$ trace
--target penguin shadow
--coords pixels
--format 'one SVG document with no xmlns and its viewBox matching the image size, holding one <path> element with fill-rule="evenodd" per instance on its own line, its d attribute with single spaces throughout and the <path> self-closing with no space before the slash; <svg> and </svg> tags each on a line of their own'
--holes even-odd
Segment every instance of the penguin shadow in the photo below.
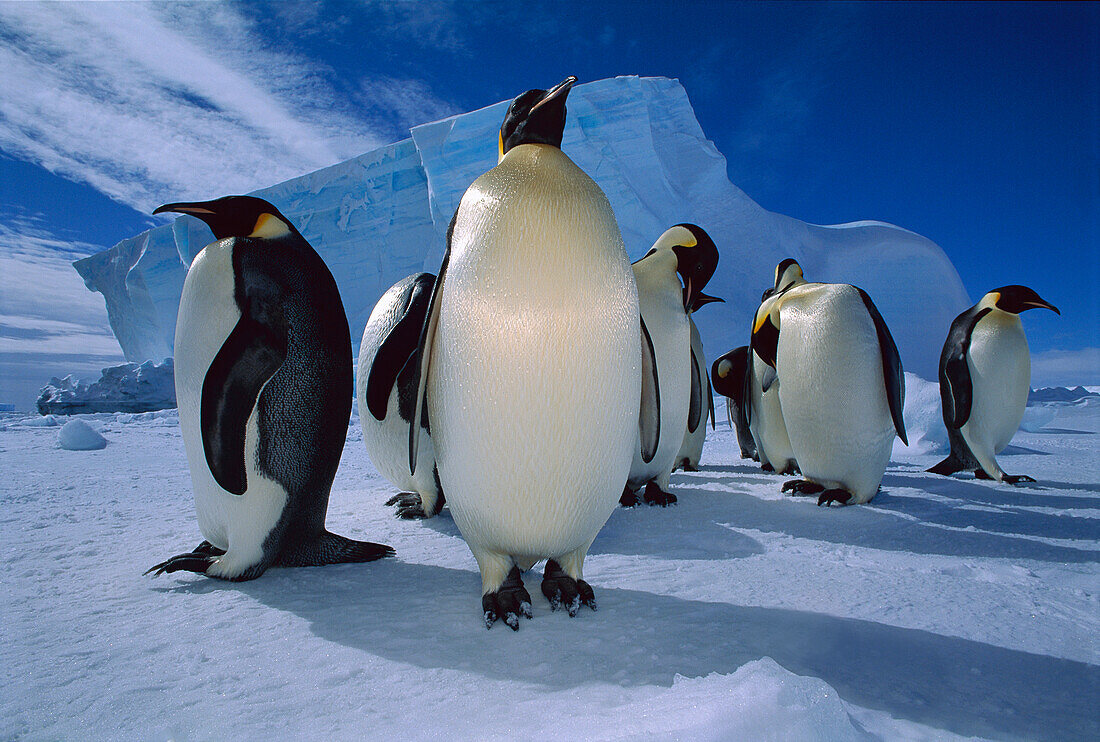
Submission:
<svg viewBox="0 0 1100 742">
<path fill-rule="evenodd" d="M 1047 456 L 1052 455 L 1050 452 L 1033 449 L 1018 445 L 1014 445 L 1010 444 L 997 454 L 998 457 L 1005 456 L 1030 455 L 1038 455 Z"/>
<path fill-rule="evenodd" d="M 1096 431 L 1056 428 L 1044 427 L 1031 432 L 1038 435 L 1048 434 L 1071 435 L 1095 435 Z"/>
<path fill-rule="evenodd" d="M 582 689 L 597 682 L 628 688 L 651 685 L 671 687 L 677 675 L 692 678 L 731 673 L 746 663 L 767 655 L 793 673 L 820 677 L 833 686 L 846 701 L 963 735 L 1048 737 L 1096 739 L 1100 728 L 1088 688 L 1099 687 L 1100 667 L 928 632 L 798 610 L 751 607 L 684 599 L 634 590 L 601 588 L 599 573 L 589 574 L 599 602 L 599 612 L 584 610 L 571 620 L 564 612 L 551 613 L 539 590 L 539 575 L 527 573 L 525 583 L 533 598 L 534 617 L 514 632 L 499 624 L 487 632 L 482 623 L 477 572 L 390 560 L 369 565 L 343 565 L 338 568 L 276 570 L 255 581 L 234 586 L 267 606 L 302 617 L 316 636 L 371 655 L 426 669 L 447 669 L 554 690 Z"/>
</svg>

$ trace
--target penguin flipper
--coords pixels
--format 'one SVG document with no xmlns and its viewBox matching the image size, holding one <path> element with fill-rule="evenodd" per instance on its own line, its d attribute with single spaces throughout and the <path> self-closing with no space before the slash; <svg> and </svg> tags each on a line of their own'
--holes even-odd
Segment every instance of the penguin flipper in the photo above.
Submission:
<svg viewBox="0 0 1100 742">
<path fill-rule="evenodd" d="M 689 433 L 694 433 L 697 429 L 702 418 L 702 380 L 700 376 L 700 365 L 693 348 L 691 350 L 691 374 L 690 397 L 687 424 Z"/>
<path fill-rule="evenodd" d="M 644 463 L 649 463 L 655 456 L 659 445 L 661 420 L 659 379 L 655 352 L 651 337 L 644 321 L 640 317 L 642 370 L 641 399 L 639 423 L 641 446 L 641 455 Z"/>
<path fill-rule="evenodd" d="M 973 330 L 978 321 L 992 310 L 985 308 L 972 314 L 965 312 L 952 323 L 941 357 L 940 374 L 941 396 L 945 424 L 950 429 L 958 429 L 967 423 L 971 412 L 973 389 L 967 357 Z"/>
<path fill-rule="evenodd" d="M 709 418 L 712 426 L 712 430 L 716 430 L 716 418 L 714 405 L 713 392 L 708 372 L 704 365 L 702 366 L 704 377 L 706 380 L 706 395 L 708 406 Z"/>
<path fill-rule="evenodd" d="M 410 474 L 415 474 L 419 443 L 420 424 L 424 414 L 427 381 L 432 348 L 439 317 L 441 296 L 449 261 L 451 240 L 457 217 L 457 207 L 448 228 L 446 238 L 446 250 L 433 288 L 426 315 L 420 333 L 417 354 L 414 358 L 413 368 L 412 387 L 416 390 L 415 403 L 409 427 L 409 464 Z"/>
<path fill-rule="evenodd" d="M 898 350 L 887 325 L 868 294 L 860 288 L 856 287 L 875 326 L 881 355 L 884 380 L 891 416 L 898 436 L 904 444 L 908 445 L 903 416 L 903 410 L 905 390 L 902 364 Z"/>
<path fill-rule="evenodd" d="M 401 309 L 401 316 L 396 321 L 380 345 L 370 367 L 365 394 L 369 412 L 381 422 L 386 416 L 388 401 L 395 383 L 404 366 L 417 351 L 425 317 L 428 311 L 430 299 L 430 289 L 434 286 L 435 277 L 427 272 L 417 275 L 405 298 L 405 305 Z"/>
<path fill-rule="evenodd" d="M 262 323 L 246 312 L 225 341 L 208 368 L 202 387 L 200 409 L 200 425 L 206 462 L 219 486 L 235 495 L 243 495 L 246 489 L 245 435 L 247 423 L 264 384 L 276 373 L 286 359 L 287 343 L 286 332 Z"/>
</svg>

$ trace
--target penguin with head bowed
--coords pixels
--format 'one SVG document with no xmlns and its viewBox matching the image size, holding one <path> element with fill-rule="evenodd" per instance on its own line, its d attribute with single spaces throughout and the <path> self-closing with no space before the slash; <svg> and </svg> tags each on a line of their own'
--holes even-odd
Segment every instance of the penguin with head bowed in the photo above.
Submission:
<svg viewBox="0 0 1100 742">
<path fill-rule="evenodd" d="M 742 459 L 757 459 L 756 445 L 749 428 L 746 416 L 746 378 L 749 371 L 749 346 L 741 346 L 717 358 L 711 368 L 714 390 L 727 398 L 727 416 L 731 429 L 735 429 Z"/>
<path fill-rule="evenodd" d="M 1026 475 L 1008 475 L 1000 468 L 995 457 L 1017 432 L 1024 413 L 1030 386 L 1030 361 L 1028 345 L 1019 314 L 1031 308 L 1045 308 L 1060 314 L 1058 309 L 1044 300 L 1034 290 L 1021 285 L 1009 285 L 990 291 L 979 302 L 956 317 L 951 326 L 940 357 L 939 378 L 943 417 L 947 430 L 951 449 L 949 456 L 927 471 L 947 475 L 962 470 L 973 471 L 978 478 L 999 480 L 1012 484 L 1035 481 Z"/>
<path fill-rule="evenodd" d="M 895 433 L 906 442 L 903 419 L 904 383 L 901 361 L 891 334 L 869 295 L 851 284 L 805 283 L 797 263 L 784 261 L 777 270 L 776 292 L 767 299 L 754 327 L 753 350 L 775 374 L 781 412 L 792 449 L 804 478 L 784 483 L 783 492 L 818 496 L 818 505 L 867 503 L 877 492 L 889 458 Z M 798 280 L 787 280 L 796 273 Z"/>
<path fill-rule="evenodd" d="M 793 474 L 799 470 L 780 407 L 779 388 L 773 363 L 769 363 L 765 358 L 775 340 L 773 336 L 774 327 L 766 320 L 777 299 L 777 291 L 805 283 L 799 265 L 790 258 L 780 263 L 776 270 L 774 285 L 763 292 L 760 305 L 755 313 L 750 331 L 750 341 L 746 352 L 747 366 L 744 376 L 743 399 L 743 419 L 754 444 L 757 459 L 764 471 Z M 762 333 L 757 339 L 757 330 Z"/>
<path fill-rule="evenodd" d="M 416 473 L 411 475 L 408 463 L 408 434 L 416 398 L 415 375 L 419 337 L 435 282 L 435 276 L 427 272 L 406 277 L 386 291 L 376 304 L 365 326 L 359 353 L 356 381 L 356 396 L 364 441 L 370 458 L 376 469 L 401 491 L 386 503 L 397 506 L 396 515 L 402 518 L 430 518 L 440 511 L 445 501 L 439 482 L 426 415 L 421 419 Z"/>
<path fill-rule="evenodd" d="M 713 430 L 715 426 L 715 420 L 712 387 L 700 334 L 691 316 L 700 307 L 711 302 L 724 302 L 723 299 L 696 292 L 694 301 L 689 310 L 689 321 L 691 336 L 691 381 L 687 424 L 680 450 L 676 456 L 674 468 L 682 468 L 686 471 L 697 471 L 706 435 L 706 423 L 708 416 Z"/>
<path fill-rule="evenodd" d="M 614 509 L 629 469 L 639 427 L 639 401 L 643 393 L 637 289 L 614 214 L 604 192 L 560 150 L 566 113 L 566 98 L 576 78 L 570 77 L 549 90 L 529 90 L 510 104 L 499 134 L 499 164 L 476 179 L 464 193 L 448 231 L 446 251 L 421 335 L 416 404 L 409 429 L 410 469 L 417 471 L 421 412 L 426 406 L 439 476 L 453 518 L 478 563 L 482 579 L 482 611 L 487 628 L 501 618 L 514 631 L 533 610 L 521 573 L 546 558 L 542 590 L 553 610 L 564 606 L 572 617 L 583 604 L 595 609 L 594 593 L 581 574 L 589 546 Z M 645 438 L 656 438 L 656 430 L 645 428 Z"/>
<path fill-rule="evenodd" d="M 193 551 L 173 557 L 148 570 L 157 574 L 185 570 L 229 580 L 249 580 L 262 574 L 269 566 L 308 566 L 373 560 L 393 554 L 389 546 L 352 540 L 327 532 L 324 524 L 330 490 L 346 437 L 352 393 L 351 343 L 346 317 L 334 279 L 319 256 L 286 217 L 267 201 L 250 196 L 229 196 L 211 201 L 167 204 L 154 211 L 190 214 L 207 223 L 216 239 L 194 257 L 184 282 L 175 332 L 175 385 L 181 430 L 190 467 L 199 525 L 205 540 Z"/>
<path fill-rule="evenodd" d="M 627 482 L 620 499 L 620 504 L 630 507 L 638 504 L 637 490 L 644 486 L 642 499 L 646 504 L 664 506 L 676 502 L 676 496 L 669 491 L 669 479 L 685 436 L 685 423 L 690 431 L 702 427 L 705 419 L 702 379 L 706 376 L 705 366 L 699 376 L 699 363 L 692 353 L 690 310 L 716 299 L 702 293 L 718 264 L 718 249 L 703 228 L 690 224 L 678 224 L 665 231 L 644 257 L 632 265 L 637 282 L 643 336 L 643 384 L 651 384 L 656 390 L 656 409 L 641 408 L 641 417 L 656 423 L 660 434 L 655 448 L 640 436 Z M 696 393 L 692 393 L 693 375 L 696 380 Z"/>
</svg>

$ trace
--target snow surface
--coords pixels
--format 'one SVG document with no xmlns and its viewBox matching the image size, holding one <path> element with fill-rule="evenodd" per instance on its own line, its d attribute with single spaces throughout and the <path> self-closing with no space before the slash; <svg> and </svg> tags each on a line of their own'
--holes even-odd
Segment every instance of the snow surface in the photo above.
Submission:
<svg viewBox="0 0 1100 742">
<path fill-rule="evenodd" d="M 596 539 L 585 567 L 601 609 L 571 618 L 548 610 L 535 572 L 525 575 L 535 614 L 518 632 L 482 625 L 477 567 L 447 509 L 429 521 L 398 521 L 383 504 L 393 491 L 369 463 L 355 418 L 332 493 L 327 522 L 335 533 L 392 544 L 398 557 L 370 564 L 271 570 L 251 583 L 228 583 L 189 574 L 143 578 L 145 568 L 201 541 L 176 411 L 75 416 L 111 439 L 104 450 L 73 452 L 56 448 L 58 417 L 0 416 L 0 537 L 5 547 L 0 653 L 0 739 L 635 739 L 914 740 L 959 738 L 1096 740 L 1100 731 L 1100 399 L 1053 405 L 1054 420 L 1038 432 L 1020 432 L 1000 458 L 1009 472 L 1033 474 L 1039 483 L 1020 487 L 925 474 L 940 454 L 896 450 L 879 495 L 868 505 L 829 509 L 778 492 L 783 479 L 738 458 L 736 438 L 724 422 L 708 436 L 699 472 L 672 475 L 678 506 L 616 511 Z M 916 441 L 925 434 L 914 406 L 906 416 Z M 935 386 L 906 379 L 917 398 Z"/>
<path fill-rule="evenodd" d="M 799 260 L 809 281 L 854 283 L 869 292 L 890 327 L 907 370 L 935 379 L 939 354 L 953 317 L 971 304 L 955 269 L 938 245 L 910 231 L 881 222 L 867 221 L 824 227 L 766 211 L 728 180 L 726 159 L 705 136 L 680 82 L 664 78 L 620 77 L 579 85 L 571 90 L 562 149 L 604 189 L 617 216 L 630 258 L 640 258 L 670 225 L 692 221 L 708 230 L 722 256 L 707 290 L 728 302 L 695 314 L 708 358 L 743 344 L 761 292 L 772 284 L 775 265 L 788 256 Z M 292 221 L 326 261 L 340 288 L 356 350 L 371 309 L 384 291 L 403 277 L 421 271 L 438 272 L 448 224 L 463 192 L 476 177 L 497 164 L 497 133 L 509 100 L 492 106 L 411 129 L 411 137 L 344 162 L 256 192 L 276 205 Z M 158 360 L 171 354 L 177 310 L 186 269 L 194 255 L 213 239 L 207 227 L 195 218 L 184 216 L 74 264 L 90 289 L 104 294 L 111 325 L 128 361 Z"/>
<path fill-rule="evenodd" d="M 80 419 L 71 419 L 60 428 L 57 438 L 58 446 L 63 449 L 72 451 L 101 450 L 107 446 L 107 440 L 86 422 Z"/>
</svg>

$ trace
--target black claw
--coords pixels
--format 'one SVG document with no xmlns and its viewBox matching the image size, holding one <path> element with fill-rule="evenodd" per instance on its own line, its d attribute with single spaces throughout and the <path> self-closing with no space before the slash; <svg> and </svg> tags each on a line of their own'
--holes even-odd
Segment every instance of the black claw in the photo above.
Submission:
<svg viewBox="0 0 1100 742">
<path fill-rule="evenodd" d="M 632 508 L 638 506 L 639 502 L 636 492 L 627 485 L 620 497 L 620 505 L 624 507 L 628 507 Z"/>
<path fill-rule="evenodd" d="M 983 469 L 979 468 L 974 471 L 975 478 L 983 480 L 992 480 L 993 478 L 987 473 Z"/>
<path fill-rule="evenodd" d="M 822 492 L 818 500 L 818 506 L 826 505 L 827 507 L 831 502 L 836 502 L 842 505 L 846 505 L 852 497 L 852 494 L 846 490 L 840 489 L 829 489 Z"/>
<path fill-rule="evenodd" d="M 577 580 L 577 584 L 578 594 L 580 598 L 581 604 L 588 606 L 595 612 L 597 609 L 597 604 L 595 599 L 593 590 L 589 584 L 583 580 Z"/>
<path fill-rule="evenodd" d="M 643 496 L 643 500 L 650 506 L 657 505 L 664 507 L 677 502 L 677 498 L 674 494 L 662 490 L 655 482 L 650 481 L 646 486 Z"/>
<path fill-rule="evenodd" d="M 214 546 L 208 541 L 204 540 L 193 551 L 193 553 L 205 555 L 220 556 L 225 554 L 226 551 Z"/>
<path fill-rule="evenodd" d="M 818 483 L 807 480 L 791 480 L 784 483 L 780 491 L 784 493 L 790 492 L 795 495 L 804 495 L 806 496 L 815 495 L 825 490 L 824 486 Z"/>
<path fill-rule="evenodd" d="M 581 605 L 587 605 L 596 611 L 596 604 L 592 587 L 582 580 L 577 580 L 567 574 L 555 560 L 548 560 L 541 588 L 544 595 L 549 601 L 552 612 L 564 607 L 570 617 L 575 617 Z"/>
<path fill-rule="evenodd" d="M 215 555 L 195 552 L 177 555 L 146 570 L 142 576 L 152 573 L 156 576 L 181 570 L 204 574 L 207 570 L 217 559 Z"/>
<path fill-rule="evenodd" d="M 428 517 L 423 508 L 422 500 L 419 494 L 415 493 L 401 492 L 386 501 L 386 506 L 391 506 L 396 505 L 395 516 L 402 519 L 422 519 Z"/>
<path fill-rule="evenodd" d="M 761 464 L 761 470 L 765 472 L 769 472 L 770 473 L 775 471 L 773 466 L 769 463 L 766 462 Z"/>
<path fill-rule="evenodd" d="M 487 629 L 491 629 L 493 624 L 500 619 L 515 632 L 519 629 L 519 617 L 532 618 L 531 597 L 523 585 L 521 573 L 517 566 L 513 566 L 505 581 L 497 591 L 484 595 L 482 600 L 483 614 Z"/>
</svg>

